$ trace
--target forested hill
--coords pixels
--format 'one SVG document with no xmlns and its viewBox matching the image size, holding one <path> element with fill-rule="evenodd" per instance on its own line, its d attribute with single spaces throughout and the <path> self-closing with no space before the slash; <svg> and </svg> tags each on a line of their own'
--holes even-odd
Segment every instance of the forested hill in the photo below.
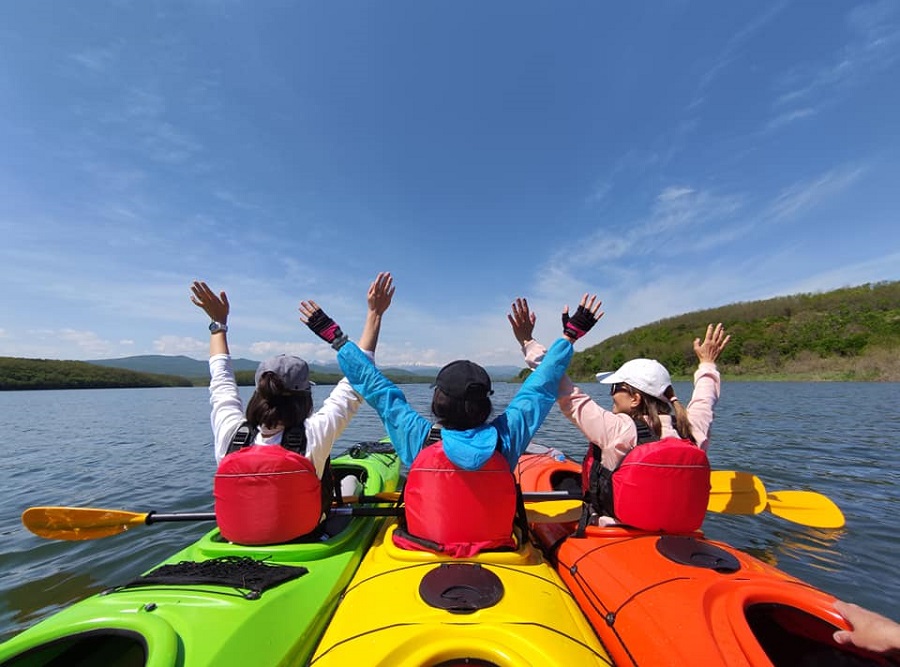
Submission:
<svg viewBox="0 0 900 667">
<path fill-rule="evenodd" d="M 97 388 L 127 388 L 181 386 L 191 386 L 191 382 L 185 378 L 167 375 L 143 373 L 117 368 L 108 368 L 80 361 L 65 361 L 0 357 L 0 390 L 53 389 Z"/>
<path fill-rule="evenodd" d="M 645 357 L 657 359 L 669 369 L 673 376 L 688 376 L 695 370 L 697 362 L 693 349 L 693 339 L 704 336 L 707 324 L 722 322 L 732 338 L 718 362 L 723 375 L 735 379 L 900 381 L 900 281 L 876 283 L 821 293 L 799 294 L 760 301 L 739 303 L 665 319 L 613 336 L 574 356 L 568 373 L 580 381 L 593 380 L 597 372 L 614 370 L 630 358 Z"/>
</svg>

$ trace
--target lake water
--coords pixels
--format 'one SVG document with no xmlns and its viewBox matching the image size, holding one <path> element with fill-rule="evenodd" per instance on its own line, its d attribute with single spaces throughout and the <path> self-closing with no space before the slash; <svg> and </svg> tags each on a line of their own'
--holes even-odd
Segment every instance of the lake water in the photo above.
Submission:
<svg viewBox="0 0 900 667">
<path fill-rule="evenodd" d="M 206 388 L 0 392 L 0 432 L 6 433 L 5 465 L 0 468 L 0 641 L 74 600 L 136 576 L 209 529 L 209 523 L 150 525 L 110 538 L 84 542 L 48 541 L 32 535 L 20 523 L 21 512 L 29 506 L 58 505 L 113 508 L 134 511 L 187 512 L 212 510 L 211 485 L 215 467 L 208 416 L 208 394 Z M 709 515 L 703 527 L 709 537 L 729 543 L 827 591 L 897 618 L 896 601 L 900 596 L 900 578 L 896 572 L 900 507 L 900 413 L 897 409 L 900 384 L 836 383 L 726 383 L 714 423 L 710 458 L 714 469 L 751 471 L 761 478 L 769 491 L 792 489 L 819 491 L 833 499 L 844 512 L 848 524 L 841 530 L 820 530 L 797 525 L 765 513 L 757 516 Z M 559 448 L 580 460 L 584 450 L 583 436 L 554 409 L 534 441 Z M 378 439 L 385 433 L 373 411 L 365 405 L 335 448 L 337 454 L 358 441 Z M 431 392 L 427 385 L 408 385 L 403 388 L 415 407 L 427 415 Z M 502 409 L 519 386 L 498 384 L 493 399 Z M 584 385 L 606 408 L 611 405 L 604 386 L 592 383 Z M 330 388 L 320 386 L 313 391 L 319 405 Z M 689 397 L 689 385 L 675 386 L 679 396 Z"/>
</svg>

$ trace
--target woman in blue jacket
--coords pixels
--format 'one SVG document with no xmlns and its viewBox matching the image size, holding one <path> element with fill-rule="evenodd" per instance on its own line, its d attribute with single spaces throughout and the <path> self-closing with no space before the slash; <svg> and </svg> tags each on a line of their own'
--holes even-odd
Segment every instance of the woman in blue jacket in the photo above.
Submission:
<svg viewBox="0 0 900 667">
<path fill-rule="evenodd" d="M 603 314 L 596 296 L 585 294 L 571 318 L 567 306 L 563 313 L 563 335 L 548 350 L 542 362 L 527 379 L 502 414 L 488 421 L 493 407 L 489 397 L 492 393 L 490 377 L 481 366 L 466 360 L 455 361 L 442 368 L 435 381 L 431 410 L 440 429 L 440 449 L 426 448 L 434 424 L 412 408 L 401 390 L 380 372 L 373 362 L 343 334 L 339 326 L 313 301 L 303 301 L 300 306 L 301 318 L 314 333 L 338 350 L 338 363 L 351 385 L 379 415 L 402 462 L 411 468 L 405 495 L 409 533 L 428 543 L 424 548 L 460 556 L 504 545 L 483 543 L 509 542 L 512 529 L 510 511 L 497 511 L 497 480 L 514 493 L 503 492 L 502 506 L 515 513 L 515 498 L 512 472 L 519 458 L 553 406 L 559 385 L 573 354 L 573 343 L 587 333 Z M 416 482 L 418 470 L 433 472 L 436 463 L 446 463 L 451 476 L 440 476 L 420 485 L 434 501 L 422 508 L 410 494 L 420 488 Z M 442 512 L 440 497 L 450 503 L 459 516 L 460 522 L 433 521 L 435 511 Z M 471 476 L 462 481 L 467 472 L 498 472 L 497 454 L 505 463 L 502 475 Z M 470 515 L 473 507 L 489 509 L 496 522 L 483 514 L 476 519 Z M 428 452 L 429 466 L 417 465 L 424 449 Z M 434 481 L 450 479 L 444 491 Z M 473 495 L 468 505 L 463 495 L 470 489 Z"/>
</svg>

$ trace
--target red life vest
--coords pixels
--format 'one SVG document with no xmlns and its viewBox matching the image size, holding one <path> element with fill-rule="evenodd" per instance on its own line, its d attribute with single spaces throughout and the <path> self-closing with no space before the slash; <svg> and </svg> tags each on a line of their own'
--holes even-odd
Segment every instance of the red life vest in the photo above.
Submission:
<svg viewBox="0 0 900 667">
<path fill-rule="evenodd" d="M 476 470 L 465 470 L 454 465 L 445 454 L 442 442 L 438 441 L 420 451 L 410 468 L 404 488 L 405 512 L 405 526 L 401 525 L 393 534 L 393 542 L 401 548 L 439 552 L 454 557 L 468 557 L 484 550 L 517 547 L 513 535 L 513 525 L 516 513 L 517 497 L 515 482 L 507 461 L 499 452 L 495 452 L 482 467 Z"/>
<path fill-rule="evenodd" d="M 296 451 L 277 445 L 257 445 L 249 444 L 227 454 L 220 463 L 214 477 L 214 491 L 216 519 L 221 534 L 227 541 L 245 545 L 260 545 L 287 542 L 316 530 L 322 518 L 323 506 L 323 486 L 311 461 Z"/>
<path fill-rule="evenodd" d="M 638 431 L 638 443 L 624 458 L 615 471 L 607 470 L 600 462 L 600 448 L 592 443 L 582 466 L 582 479 L 586 502 L 593 511 L 614 517 L 622 523 L 644 530 L 657 532 L 686 533 L 699 529 L 705 517 L 710 493 L 710 465 L 705 452 L 689 440 L 672 436 L 651 442 L 653 436 L 644 420 L 635 420 Z"/>
</svg>

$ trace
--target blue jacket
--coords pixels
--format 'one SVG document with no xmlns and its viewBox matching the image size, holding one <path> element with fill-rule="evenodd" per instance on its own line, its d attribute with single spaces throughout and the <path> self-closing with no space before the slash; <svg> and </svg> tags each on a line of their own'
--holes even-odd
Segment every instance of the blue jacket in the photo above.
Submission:
<svg viewBox="0 0 900 667">
<path fill-rule="evenodd" d="M 573 354 L 573 345 L 567 340 L 561 337 L 550 347 L 541 363 L 523 384 L 503 413 L 491 421 L 475 428 L 462 431 L 442 428 L 441 435 L 445 453 L 454 464 L 466 470 L 479 469 L 498 448 L 513 470 L 519 458 L 555 403 L 559 385 Z M 353 387 L 379 415 L 402 462 L 408 467 L 425 445 L 432 423 L 412 408 L 399 388 L 382 374 L 370 359 L 353 342 L 348 342 L 338 351 L 338 364 Z"/>
</svg>

